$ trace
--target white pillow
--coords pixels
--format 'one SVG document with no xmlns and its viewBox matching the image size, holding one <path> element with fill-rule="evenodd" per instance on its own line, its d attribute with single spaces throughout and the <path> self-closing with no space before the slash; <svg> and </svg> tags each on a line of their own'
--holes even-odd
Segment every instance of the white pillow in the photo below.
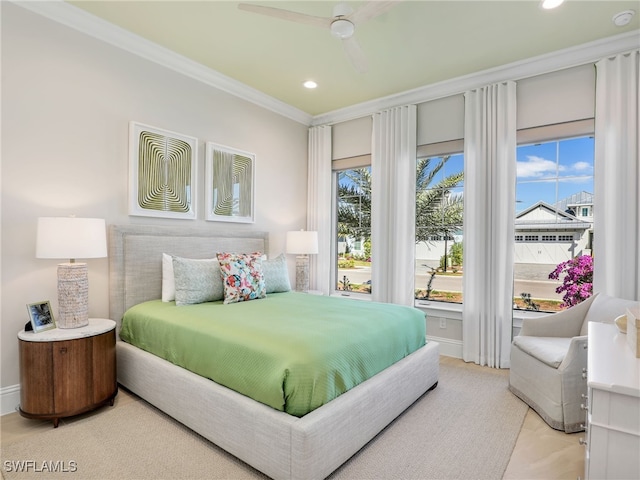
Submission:
<svg viewBox="0 0 640 480">
<path fill-rule="evenodd" d="M 166 302 L 175 301 L 175 282 L 172 256 L 163 252 L 162 265 L 162 301 Z"/>
</svg>

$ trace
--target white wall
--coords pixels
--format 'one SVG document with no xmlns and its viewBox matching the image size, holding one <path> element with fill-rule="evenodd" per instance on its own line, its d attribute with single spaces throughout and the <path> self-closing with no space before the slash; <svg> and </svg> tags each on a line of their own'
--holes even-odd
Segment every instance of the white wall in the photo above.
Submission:
<svg viewBox="0 0 640 480">
<path fill-rule="evenodd" d="M 35 259 L 36 218 L 40 216 L 84 216 L 105 218 L 108 223 L 207 225 L 213 229 L 243 228 L 270 232 L 270 255 L 283 251 L 286 230 L 303 228 L 306 224 L 307 127 L 303 125 L 99 41 L 13 5 L 2 2 L 2 224 L 1 352 L 1 388 L 6 392 L 19 382 L 17 334 L 28 319 L 25 304 L 49 299 L 57 311 L 56 260 Z M 128 146 L 128 123 L 132 120 L 197 137 L 199 141 L 199 167 L 198 220 L 175 220 L 127 216 Z M 243 225 L 203 221 L 204 144 L 207 140 L 256 153 L 256 223 Z M 88 260 L 90 276 L 90 317 L 108 317 L 108 259 Z M 295 274 L 292 262 L 289 274 Z"/>
</svg>

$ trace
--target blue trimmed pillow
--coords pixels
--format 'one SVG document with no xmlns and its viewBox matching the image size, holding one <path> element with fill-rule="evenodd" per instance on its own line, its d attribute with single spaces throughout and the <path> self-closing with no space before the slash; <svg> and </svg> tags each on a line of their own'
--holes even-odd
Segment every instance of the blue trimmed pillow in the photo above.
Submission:
<svg viewBox="0 0 640 480">
<path fill-rule="evenodd" d="M 264 298 L 266 297 L 266 290 L 264 277 L 262 269 L 262 254 L 257 252 L 250 254 L 218 253 L 217 256 L 222 274 L 224 290 L 224 303 L 227 304 Z"/>
<path fill-rule="evenodd" d="M 263 271 L 267 294 L 271 293 L 286 292 L 291 290 L 289 275 L 286 258 L 284 254 L 282 254 L 272 259 L 262 261 L 262 269 Z"/>
</svg>

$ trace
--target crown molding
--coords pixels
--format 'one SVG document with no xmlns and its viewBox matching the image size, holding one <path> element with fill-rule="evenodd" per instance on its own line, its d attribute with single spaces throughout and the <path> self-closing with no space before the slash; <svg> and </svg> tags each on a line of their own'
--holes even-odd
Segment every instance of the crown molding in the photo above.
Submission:
<svg viewBox="0 0 640 480">
<path fill-rule="evenodd" d="M 590 63 L 605 57 L 640 48 L 639 36 L 640 30 L 633 31 L 486 70 L 428 85 L 396 94 L 376 99 L 322 114 L 313 116 L 264 93 L 112 24 L 61 0 L 33 1 L 9 0 L 14 4 L 141 57 L 161 65 L 302 124 L 310 126 L 333 124 L 367 116 L 381 110 L 407 104 L 415 104 L 463 93 L 468 90 L 494 83 L 510 80 L 517 80 Z"/>
<path fill-rule="evenodd" d="M 10 0 L 14 4 L 59 23 L 175 71 L 295 121 L 309 126 L 314 117 L 307 113 L 205 66 L 99 18 L 72 5 L 61 0 L 38 1 L 34 2 L 30 1 Z"/>
<path fill-rule="evenodd" d="M 401 105 L 416 104 L 461 93 L 490 84 L 511 80 L 515 81 L 530 77 L 591 63 L 606 57 L 640 48 L 640 30 L 633 31 L 516 62 L 432 84 L 396 94 L 372 100 L 334 111 L 314 116 L 312 122 L 312 126 L 338 123 L 370 115 L 378 111 Z"/>
</svg>

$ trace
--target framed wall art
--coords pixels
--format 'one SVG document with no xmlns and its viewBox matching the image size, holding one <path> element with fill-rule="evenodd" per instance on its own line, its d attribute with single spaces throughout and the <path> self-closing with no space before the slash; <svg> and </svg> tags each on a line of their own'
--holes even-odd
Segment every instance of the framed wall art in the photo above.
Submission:
<svg viewBox="0 0 640 480">
<path fill-rule="evenodd" d="M 189 219 L 196 219 L 196 192 L 197 156 L 198 142 L 196 138 L 130 121 L 129 170 L 129 215 Z"/>
<path fill-rule="evenodd" d="M 206 220 L 213 221 L 248 223 L 254 223 L 254 190 L 255 168 L 255 155 L 232 148 L 209 142 L 206 145 L 205 186 L 205 196 Z"/>
</svg>

